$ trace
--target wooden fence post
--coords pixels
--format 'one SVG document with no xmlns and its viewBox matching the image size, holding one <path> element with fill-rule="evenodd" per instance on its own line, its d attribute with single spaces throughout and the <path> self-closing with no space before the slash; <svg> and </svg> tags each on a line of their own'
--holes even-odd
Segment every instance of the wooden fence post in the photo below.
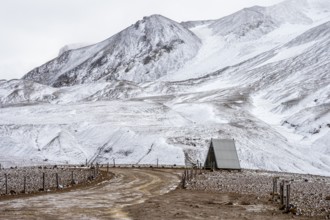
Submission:
<svg viewBox="0 0 330 220">
<path fill-rule="evenodd" d="M 71 171 L 71 184 L 74 184 L 74 171 Z"/>
<path fill-rule="evenodd" d="M 280 201 L 281 207 L 284 203 L 284 179 L 280 184 Z"/>
<path fill-rule="evenodd" d="M 275 200 L 275 194 L 277 194 L 277 183 L 278 177 L 274 177 L 273 180 L 273 191 L 272 198 L 274 202 Z"/>
<path fill-rule="evenodd" d="M 42 188 L 44 192 L 45 190 L 45 173 L 43 171 L 43 178 L 42 176 L 43 181 L 43 185 L 42 186 L 44 187 Z"/>
<path fill-rule="evenodd" d="M 290 183 L 285 187 L 287 188 L 286 191 L 286 210 L 289 211 L 290 207 L 290 189 L 291 191 Z"/>
<path fill-rule="evenodd" d="M 26 193 L 26 176 L 24 176 L 23 185 L 24 185 L 23 189 L 23 193 Z"/>
<path fill-rule="evenodd" d="M 5 193 L 8 194 L 8 176 L 9 175 L 5 174 Z"/>
<path fill-rule="evenodd" d="M 58 173 L 56 173 L 56 188 L 59 189 L 59 180 Z"/>
<path fill-rule="evenodd" d="M 187 178 L 186 172 L 185 170 L 183 177 L 183 188 L 187 187 L 186 186 L 186 184 Z"/>
<path fill-rule="evenodd" d="M 98 177 L 99 173 L 99 166 L 100 166 L 97 162 L 96 166 L 97 164 L 96 169 L 97 167 L 96 174 Z"/>
</svg>

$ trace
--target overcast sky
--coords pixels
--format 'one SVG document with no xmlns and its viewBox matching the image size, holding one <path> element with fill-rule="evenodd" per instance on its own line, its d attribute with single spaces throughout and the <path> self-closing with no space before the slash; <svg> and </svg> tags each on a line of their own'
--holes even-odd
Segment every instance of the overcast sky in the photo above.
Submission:
<svg viewBox="0 0 330 220">
<path fill-rule="evenodd" d="M 160 14 L 176 21 L 217 19 L 246 7 L 255 5 L 266 6 L 275 4 L 284 0 L 166 0 L 0 0 L 0 79 L 8 79 L 19 78 L 32 69 L 56 57 L 60 48 L 67 44 L 78 43 L 95 43 L 103 40 L 111 36 L 146 16 L 154 14 Z"/>
</svg>

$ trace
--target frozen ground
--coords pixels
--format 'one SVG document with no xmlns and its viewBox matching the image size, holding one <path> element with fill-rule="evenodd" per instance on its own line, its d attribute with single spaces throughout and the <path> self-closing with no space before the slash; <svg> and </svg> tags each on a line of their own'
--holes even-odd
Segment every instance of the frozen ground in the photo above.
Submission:
<svg viewBox="0 0 330 220">
<path fill-rule="evenodd" d="M 284 171 L 302 172 L 328 175 L 330 171 L 329 156 L 317 151 L 311 151 L 309 147 L 287 141 L 290 137 L 278 132 L 276 128 L 256 118 L 247 111 L 243 110 L 246 102 L 242 96 L 230 101 L 218 99 L 214 102 L 206 102 L 201 94 L 193 95 L 183 95 L 176 98 L 166 97 L 153 97 L 122 101 L 108 101 L 87 103 L 54 105 L 50 104 L 4 108 L 0 109 L 0 119 L 1 151 L 7 153 L 2 156 L 1 160 L 6 160 L 10 154 L 16 157 L 15 163 L 32 164 L 47 160 L 48 163 L 84 163 L 86 159 L 90 162 L 108 163 L 114 160 L 118 163 L 146 164 L 144 163 L 156 164 L 158 158 L 160 164 L 173 164 L 182 165 L 188 162 L 204 161 L 210 138 L 235 138 L 242 167 Z M 189 98 L 194 100 L 185 100 Z"/>
</svg>

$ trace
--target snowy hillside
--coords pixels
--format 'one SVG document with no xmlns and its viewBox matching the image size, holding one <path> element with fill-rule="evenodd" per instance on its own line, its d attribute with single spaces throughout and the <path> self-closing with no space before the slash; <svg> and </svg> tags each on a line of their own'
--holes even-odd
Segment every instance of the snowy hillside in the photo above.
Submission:
<svg viewBox="0 0 330 220">
<path fill-rule="evenodd" d="M 188 164 L 203 161 L 211 138 L 234 138 L 242 167 L 273 170 L 330 175 L 330 2 L 326 0 L 289 0 L 274 6 L 247 8 L 218 20 L 194 21 L 178 23 L 158 15 L 145 18 L 105 41 L 91 46 L 69 50 L 53 60 L 29 72 L 22 80 L 0 81 L 0 151 L 8 153 L 0 156 L 0 160 L 10 164 L 60 163 L 109 162 L 141 164 L 152 163 L 177 164 Z M 15 161 L 7 161 L 11 156 Z"/>
</svg>

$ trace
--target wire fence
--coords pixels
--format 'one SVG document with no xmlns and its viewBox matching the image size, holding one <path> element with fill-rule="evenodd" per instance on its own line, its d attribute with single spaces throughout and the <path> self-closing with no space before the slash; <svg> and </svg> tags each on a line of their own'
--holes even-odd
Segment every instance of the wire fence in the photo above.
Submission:
<svg viewBox="0 0 330 220">
<path fill-rule="evenodd" d="M 5 169 L 0 170 L 0 195 L 9 195 L 24 194 L 41 191 L 51 191 L 53 190 L 67 188 L 78 184 L 91 182 L 93 180 L 98 177 L 99 171 L 99 165 L 87 167 L 57 165 L 49 166 L 42 166 L 13 168 Z"/>
</svg>

